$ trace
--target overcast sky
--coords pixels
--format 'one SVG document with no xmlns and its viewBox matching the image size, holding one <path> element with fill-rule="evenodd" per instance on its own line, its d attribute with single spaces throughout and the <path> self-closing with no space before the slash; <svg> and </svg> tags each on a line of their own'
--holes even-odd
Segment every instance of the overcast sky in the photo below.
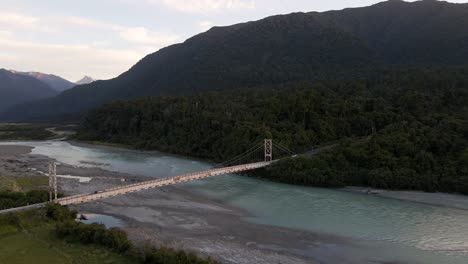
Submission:
<svg viewBox="0 0 468 264">
<path fill-rule="evenodd" d="M 106 79 L 114 77 L 125 71 L 146 55 L 168 45 L 180 42 L 215 25 L 227 25 L 264 18 L 271 15 L 295 12 L 323 11 L 370 5 L 380 1 L 374 0 L 79 0 L 0 0 L 0 68 L 12 69 L 22 71 L 37 71 L 59 75 L 74 82 L 86 74 L 98 79 Z M 460 0 L 452 2 L 468 2 Z"/>
</svg>

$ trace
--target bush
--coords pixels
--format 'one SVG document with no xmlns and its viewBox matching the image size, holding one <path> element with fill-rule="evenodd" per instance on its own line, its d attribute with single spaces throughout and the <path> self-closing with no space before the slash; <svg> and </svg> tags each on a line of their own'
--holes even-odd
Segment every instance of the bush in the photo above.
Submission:
<svg viewBox="0 0 468 264">
<path fill-rule="evenodd" d="M 18 192 L 14 192 L 8 191 L 0 192 L 0 210 L 23 206 L 30 204 L 40 203 L 48 201 L 48 192 L 40 190 L 33 190 L 35 191 L 30 191 L 26 193 Z"/>
<path fill-rule="evenodd" d="M 57 221 L 55 232 L 57 236 L 71 242 L 77 242 L 87 244 L 94 244 L 103 246 L 117 252 L 126 254 L 140 260 L 146 264 L 157 264 L 161 263 L 168 264 L 214 264 L 219 263 L 208 259 L 203 259 L 198 257 L 192 253 L 187 253 L 180 250 L 178 251 L 166 248 L 154 249 L 156 248 L 147 248 L 140 252 L 134 249 L 133 243 L 128 239 L 127 235 L 124 231 L 117 228 L 106 229 L 105 225 L 99 224 L 89 224 L 89 225 L 74 221 L 76 213 L 69 210 L 67 208 L 57 204 L 47 204 L 46 211 L 47 216 Z"/>
<path fill-rule="evenodd" d="M 132 243 L 128 240 L 127 235 L 124 231 L 116 228 L 106 229 L 104 225 L 100 224 L 91 224 L 89 225 L 73 221 L 65 221 L 57 224 L 56 231 L 57 237 L 64 238 L 71 242 L 80 242 L 86 244 L 96 244 L 104 246 L 113 250 L 119 252 L 123 253 L 129 251 L 132 247 Z"/>
<path fill-rule="evenodd" d="M 77 212 L 75 211 L 71 211 L 67 208 L 55 203 L 48 203 L 46 206 L 46 216 L 56 221 L 61 222 L 73 221 L 77 216 Z"/>
</svg>

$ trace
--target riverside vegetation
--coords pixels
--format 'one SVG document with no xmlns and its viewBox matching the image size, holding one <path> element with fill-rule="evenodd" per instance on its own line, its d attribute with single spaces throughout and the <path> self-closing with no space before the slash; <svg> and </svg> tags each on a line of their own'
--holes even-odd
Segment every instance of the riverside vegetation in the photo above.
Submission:
<svg viewBox="0 0 468 264">
<path fill-rule="evenodd" d="M 150 247 L 140 248 L 133 245 L 123 230 L 117 229 L 107 229 L 102 225 L 88 225 L 74 221 L 77 213 L 57 204 L 48 204 L 45 208 L 7 214 L 0 214 L 0 263 L 16 264 L 25 263 L 53 263 L 62 264 L 67 263 L 82 264 L 120 263 L 124 264 L 137 263 L 147 264 L 158 263 L 186 263 L 203 264 L 218 263 L 209 259 L 202 259 L 191 253 L 164 248 L 154 248 Z M 41 176 L 0 176 L 0 210 L 47 202 L 49 198 L 49 193 L 47 189 L 47 177 Z M 59 192 L 58 197 L 64 197 Z"/>
<path fill-rule="evenodd" d="M 54 133 L 46 129 L 51 126 L 44 124 L 0 124 L 0 140 L 42 140 L 47 139 L 53 137 Z"/>
<path fill-rule="evenodd" d="M 383 188 L 468 193 L 468 69 L 443 69 L 429 68 L 416 70 L 410 69 L 384 72 L 361 79 L 357 78 L 346 81 L 326 81 L 312 84 L 302 83 L 285 88 L 257 89 L 206 93 L 194 96 L 144 98 L 132 101 L 111 103 L 91 111 L 84 117 L 77 139 L 125 144 L 144 149 L 152 149 L 222 161 L 244 151 L 246 147 L 264 138 L 271 138 L 299 153 L 304 153 L 320 145 L 330 145 L 321 149 L 317 155 L 286 159 L 259 173 L 263 177 L 284 182 L 320 186 L 362 185 Z"/>
<path fill-rule="evenodd" d="M 106 229 L 104 225 L 100 224 L 92 224 L 88 225 L 74 221 L 76 217 L 76 212 L 71 211 L 64 207 L 57 204 L 48 204 L 46 208 L 46 215 L 54 220 L 58 222 L 55 232 L 57 236 L 70 242 L 77 242 L 87 244 L 93 244 L 105 247 L 133 259 L 139 263 L 148 264 L 156 264 L 160 263 L 171 264 L 214 264 L 219 263 L 208 259 L 201 259 L 194 254 L 179 250 L 179 251 L 167 248 L 157 248 L 148 247 L 141 249 L 136 248 L 131 241 L 127 239 L 127 234 L 123 231 L 117 228 Z"/>
<path fill-rule="evenodd" d="M 76 213 L 60 205 L 50 203 L 43 209 L 33 210 L 14 214 L 0 215 L 0 244 L 5 245 L 0 248 L 2 259 L 11 263 L 131 263 L 154 264 L 158 263 L 177 264 L 214 264 L 219 263 L 208 259 L 201 259 L 194 254 L 183 251 L 166 248 L 157 248 L 150 247 L 138 248 L 129 240 L 125 232 L 117 228 L 106 229 L 104 225 L 98 224 L 92 224 L 88 225 L 75 221 Z M 32 191 L 27 193 L 9 192 L 0 192 L 0 205 L 2 209 L 25 205 L 29 203 L 37 203 L 47 201 L 48 195 L 47 191 Z M 59 251 L 62 253 L 58 255 L 54 251 Z"/>
<path fill-rule="evenodd" d="M 0 140 L 45 140 L 54 139 L 67 136 L 73 134 L 74 130 L 76 126 L 74 125 L 53 124 L 33 123 L 0 123 Z"/>
</svg>

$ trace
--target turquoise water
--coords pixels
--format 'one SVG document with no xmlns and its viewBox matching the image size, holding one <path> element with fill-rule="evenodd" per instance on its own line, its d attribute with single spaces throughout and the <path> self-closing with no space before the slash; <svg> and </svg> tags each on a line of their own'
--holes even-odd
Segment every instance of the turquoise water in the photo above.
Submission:
<svg viewBox="0 0 468 264">
<path fill-rule="evenodd" d="M 106 215 L 98 214 L 92 214 L 84 213 L 87 219 L 86 220 L 82 219 L 82 220 L 79 219 L 75 220 L 86 224 L 90 224 L 95 223 L 102 224 L 106 226 L 106 228 L 119 227 L 124 227 L 124 225 L 121 220 L 115 217 Z"/>
<path fill-rule="evenodd" d="M 182 187 L 224 203 L 245 209 L 252 215 L 245 220 L 259 223 L 329 234 L 350 238 L 359 243 L 370 245 L 368 252 L 359 252 L 357 248 L 355 254 L 365 254 L 391 260 L 403 261 L 411 263 L 468 263 L 468 211 L 433 206 L 335 190 L 281 184 L 233 175 L 227 175 L 183 184 Z M 208 163 L 160 153 L 150 153 L 106 148 L 100 149 L 73 146 L 66 142 L 15 142 L 2 144 L 18 144 L 34 146 L 33 154 L 42 154 L 56 159 L 60 162 L 78 166 L 97 166 L 109 170 L 155 177 L 165 177 L 192 171 L 199 171 L 211 167 Z"/>
</svg>

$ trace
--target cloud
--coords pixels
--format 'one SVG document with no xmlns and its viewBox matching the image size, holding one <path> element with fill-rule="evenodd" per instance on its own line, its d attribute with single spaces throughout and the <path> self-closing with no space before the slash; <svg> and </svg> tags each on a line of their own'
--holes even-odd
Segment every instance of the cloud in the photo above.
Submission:
<svg viewBox="0 0 468 264">
<path fill-rule="evenodd" d="M 12 36 L 13 35 L 12 32 L 4 30 L 0 30 L 0 39 L 3 38 L 8 38 Z"/>
<path fill-rule="evenodd" d="M 157 50 L 158 49 L 174 43 L 179 40 L 178 35 L 153 31 L 144 27 L 131 27 L 112 23 L 108 23 L 82 17 L 72 16 L 49 18 L 42 18 L 25 15 L 17 12 L 10 12 L 0 11 L 0 28 L 18 29 L 18 28 L 41 32 L 57 33 L 69 30 L 70 29 L 66 27 L 71 25 L 82 28 L 91 28 L 95 30 L 108 31 L 114 32 L 123 40 L 132 44 L 151 45 L 155 45 Z M 0 31 L 0 37 L 6 33 L 6 31 Z"/>
<path fill-rule="evenodd" d="M 180 39 L 177 35 L 168 33 L 154 31 L 144 27 L 136 27 L 104 22 L 83 17 L 71 16 L 49 17 L 34 17 L 15 12 L 0 11 L 0 57 L 1 67 L 24 71 L 38 71 L 56 74 L 73 80 L 81 78 L 85 73 L 100 79 L 111 78 L 127 70 L 143 57 L 163 47 L 174 43 Z M 69 40 L 69 32 L 81 32 L 82 29 L 86 30 L 77 39 Z M 40 37 L 32 41 L 29 36 Z M 49 38 L 49 33 L 53 33 L 54 38 Z M 41 34 L 32 34 L 37 32 Z"/>
<path fill-rule="evenodd" d="M 150 45 L 165 46 L 175 43 L 179 39 L 178 35 L 161 33 L 157 32 L 153 32 L 143 27 L 129 27 L 119 31 L 121 37 L 127 41 L 140 44 Z"/>
<path fill-rule="evenodd" d="M 252 0 L 149 0 L 155 2 L 160 2 L 166 6 L 170 8 L 174 9 L 178 11 L 190 13 L 206 13 L 215 11 L 226 10 L 255 9 L 255 2 Z"/>
<path fill-rule="evenodd" d="M 203 21 L 199 23 L 200 28 L 204 31 L 208 30 L 209 29 L 213 26 L 213 23 L 210 21 Z"/>
<path fill-rule="evenodd" d="M 165 33 L 152 31 L 144 27 L 130 27 L 117 24 L 109 23 L 102 22 L 94 20 L 81 17 L 66 17 L 62 18 L 63 22 L 77 26 L 90 28 L 107 31 L 113 31 L 117 32 L 120 37 L 124 40 L 131 43 L 145 45 L 155 45 L 159 48 L 172 44 L 179 40 L 178 36 L 174 34 Z"/>
<path fill-rule="evenodd" d="M 0 10 L 0 28 L 6 28 L 10 30 L 15 29 L 29 30 L 33 30 L 39 32 L 46 32 L 51 33 L 56 32 L 54 25 L 50 25 L 46 27 L 42 25 L 43 22 L 41 18 L 33 16 L 27 15 L 14 11 L 10 11 Z"/>
<path fill-rule="evenodd" d="M 0 50 L 8 53 L 0 53 L 0 58 L 2 58 L 2 67 L 25 71 L 39 71 L 57 74 L 73 80 L 78 79 L 86 72 L 92 75 L 99 74 L 98 78 L 108 78 L 115 77 L 117 73 L 121 73 L 127 70 L 140 59 L 148 53 L 146 47 L 139 49 L 116 49 L 102 48 L 91 45 L 67 45 L 22 41 L 9 38 L 0 38 Z"/>
<path fill-rule="evenodd" d="M 31 16 L 24 15 L 16 12 L 10 11 L 0 11 L 0 22 L 2 25 L 6 25 L 22 27 L 34 27 L 36 26 L 39 19 L 35 17 Z"/>
<path fill-rule="evenodd" d="M 82 17 L 72 16 L 66 16 L 68 17 L 64 17 L 56 18 L 57 22 L 60 22 L 72 25 L 97 29 L 106 30 L 119 30 L 123 28 L 123 27 L 116 24 L 102 22 L 95 20 Z"/>
</svg>

